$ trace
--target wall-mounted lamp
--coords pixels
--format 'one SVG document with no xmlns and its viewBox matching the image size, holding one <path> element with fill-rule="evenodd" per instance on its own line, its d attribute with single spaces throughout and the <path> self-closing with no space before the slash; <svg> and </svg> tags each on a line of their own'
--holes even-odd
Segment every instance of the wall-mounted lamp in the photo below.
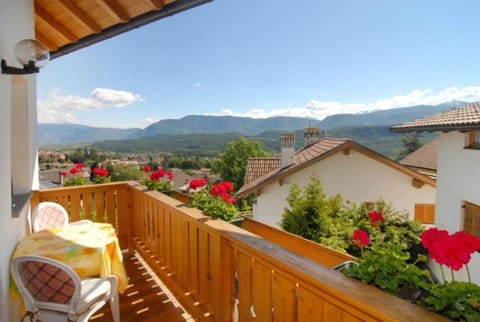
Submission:
<svg viewBox="0 0 480 322">
<path fill-rule="evenodd" d="M 1 69 L 3 74 L 25 74 L 38 73 L 40 68 L 46 65 L 50 58 L 50 54 L 48 48 L 38 41 L 33 39 L 26 39 L 20 41 L 16 44 L 14 49 L 15 55 L 17 59 L 23 66 L 23 68 L 20 68 L 8 66 L 6 60 L 4 59 L 1 60 Z"/>
</svg>

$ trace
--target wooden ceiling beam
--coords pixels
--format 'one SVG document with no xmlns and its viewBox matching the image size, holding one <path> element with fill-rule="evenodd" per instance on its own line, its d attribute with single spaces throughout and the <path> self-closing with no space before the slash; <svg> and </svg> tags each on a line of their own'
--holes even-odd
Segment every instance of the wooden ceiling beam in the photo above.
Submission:
<svg viewBox="0 0 480 322">
<path fill-rule="evenodd" d="M 116 0 L 97 0 L 96 2 L 112 17 L 123 22 L 127 22 L 130 18 L 129 14 L 124 10 Z"/>
<path fill-rule="evenodd" d="M 75 42 L 78 41 L 78 37 L 76 36 L 68 29 L 58 21 L 41 7 L 37 5 L 36 4 L 35 13 L 36 17 L 40 18 L 42 20 L 47 24 L 53 29 L 64 37 L 71 42 Z"/>
<path fill-rule="evenodd" d="M 36 31 L 35 38 L 43 44 L 50 50 L 48 51 L 53 51 L 57 49 L 59 47 L 56 43 L 52 42 L 52 40 L 44 35 L 38 31 Z"/>
<path fill-rule="evenodd" d="M 151 4 L 151 5 L 157 9 L 161 9 L 165 5 L 164 0 L 148 0 L 147 2 Z"/>
<path fill-rule="evenodd" d="M 73 18 L 83 25 L 88 28 L 91 32 L 98 33 L 101 31 L 101 27 L 83 11 L 72 1 L 70 0 L 60 0 L 60 4 L 68 11 L 72 14 Z"/>
</svg>

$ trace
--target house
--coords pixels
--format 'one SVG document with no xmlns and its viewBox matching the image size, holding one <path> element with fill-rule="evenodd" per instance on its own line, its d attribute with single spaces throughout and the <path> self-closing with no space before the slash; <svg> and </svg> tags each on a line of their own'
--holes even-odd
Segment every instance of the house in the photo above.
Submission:
<svg viewBox="0 0 480 322">
<path fill-rule="evenodd" d="M 421 147 L 408 155 L 399 161 L 399 163 L 430 177 L 436 179 L 437 162 L 438 148 L 439 142 L 438 138 L 436 138 Z"/>
<path fill-rule="evenodd" d="M 305 138 L 305 147 L 298 151 L 294 151 L 295 139 L 294 134 L 285 134 L 281 136 L 282 151 L 280 159 L 275 163 L 270 159 L 255 159 L 249 160 L 245 185 L 240 188 L 236 195 L 239 199 L 255 192 L 258 196 L 253 212 L 254 218 L 272 226 L 278 226 L 284 209 L 288 206 L 286 199 L 292 184 L 297 184 L 301 186 L 308 182 L 310 176 L 315 175 L 320 179 L 327 195 L 341 194 L 342 198 L 358 204 L 367 203 L 373 207 L 380 197 L 392 204 L 395 210 L 406 210 L 414 217 L 426 223 L 432 222 L 435 199 L 435 180 L 394 161 L 349 139 L 324 137 L 320 138 L 318 130 L 313 137 L 311 128 L 307 128 L 304 132 Z M 277 165 L 272 170 L 262 162 L 268 162 L 270 166 Z M 259 169 L 271 170 L 261 175 Z"/>
<path fill-rule="evenodd" d="M 480 178 L 480 102 L 475 102 L 470 104 L 409 122 L 391 127 L 391 131 L 399 133 L 416 132 L 439 132 L 438 136 L 439 142 L 438 149 L 437 172 L 436 211 L 435 224 L 438 228 L 446 229 L 451 233 L 461 230 L 468 232 L 478 237 L 480 236 L 480 195 L 478 190 Z M 476 253 L 472 257 L 470 264 L 470 270 L 473 282 L 480 284 L 480 254 Z M 461 271 L 462 277 L 466 279 L 467 271 Z"/>
<path fill-rule="evenodd" d="M 0 255 L 0 321 L 10 321 L 10 313 L 8 297 L 9 279 L 9 264 L 10 256 L 16 244 L 27 232 L 27 218 L 30 210 L 29 197 L 32 191 L 39 189 L 37 138 L 36 73 L 11 75 L 3 72 L 4 66 L 21 68 L 16 59 L 14 49 L 16 44 L 23 39 L 37 39 L 45 45 L 50 53 L 50 58 L 54 59 L 144 25 L 211 1 L 203 0 L 140 1 L 134 0 L 118 1 L 56 1 L 24 0 L 1 0 L 0 5 L 0 57 L 2 61 L 2 73 L 0 73 L 0 153 L 2 157 L 0 164 L 0 244 L 2 248 Z"/>
</svg>

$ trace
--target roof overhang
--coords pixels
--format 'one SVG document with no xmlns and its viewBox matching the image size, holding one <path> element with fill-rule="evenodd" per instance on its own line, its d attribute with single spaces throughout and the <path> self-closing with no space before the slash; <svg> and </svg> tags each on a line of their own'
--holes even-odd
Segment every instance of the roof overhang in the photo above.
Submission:
<svg viewBox="0 0 480 322">
<path fill-rule="evenodd" d="M 158 20 L 195 7 L 214 0 L 81 0 L 77 1 L 63 0 L 35 0 L 35 37 L 50 50 L 51 60 L 115 36 Z"/>
<path fill-rule="evenodd" d="M 450 125 L 443 125 L 427 126 L 405 127 L 391 127 L 388 129 L 392 132 L 396 133 L 425 132 L 436 132 L 438 131 L 443 132 L 447 132 L 456 131 L 465 132 L 473 130 L 480 130 L 480 124 L 476 124 L 474 125 L 462 125 L 458 126 Z"/>
</svg>

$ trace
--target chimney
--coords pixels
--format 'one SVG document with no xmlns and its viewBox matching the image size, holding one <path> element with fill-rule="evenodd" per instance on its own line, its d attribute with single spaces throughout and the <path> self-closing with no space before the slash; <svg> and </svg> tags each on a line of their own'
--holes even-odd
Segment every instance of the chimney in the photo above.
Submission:
<svg viewBox="0 0 480 322">
<path fill-rule="evenodd" d="M 293 163 L 293 160 L 295 152 L 295 134 L 291 133 L 293 134 L 281 134 L 280 140 L 281 142 L 281 168 L 283 168 Z"/>
<path fill-rule="evenodd" d="M 320 136 L 320 128 L 316 127 L 308 127 L 304 128 L 304 145 L 305 147 L 310 145 L 315 142 L 319 140 Z"/>
</svg>

